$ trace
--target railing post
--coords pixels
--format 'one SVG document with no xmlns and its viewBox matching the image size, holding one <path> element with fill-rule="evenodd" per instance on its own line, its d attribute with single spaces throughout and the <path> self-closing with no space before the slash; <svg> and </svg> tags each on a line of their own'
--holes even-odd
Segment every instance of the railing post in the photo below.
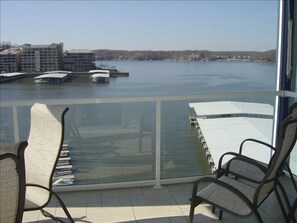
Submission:
<svg viewBox="0 0 297 223">
<path fill-rule="evenodd" d="M 19 130 L 18 121 L 17 106 L 15 105 L 12 106 L 13 118 L 13 122 L 14 136 L 15 142 L 19 142 L 20 138 L 19 137 Z"/>
<path fill-rule="evenodd" d="M 161 143 L 161 102 L 162 101 L 158 100 L 156 102 L 156 149 L 155 147 L 156 153 L 156 161 L 155 165 L 156 165 L 155 171 L 156 183 L 154 188 L 158 189 L 162 188 L 161 185 L 160 181 L 161 181 Z"/>
</svg>

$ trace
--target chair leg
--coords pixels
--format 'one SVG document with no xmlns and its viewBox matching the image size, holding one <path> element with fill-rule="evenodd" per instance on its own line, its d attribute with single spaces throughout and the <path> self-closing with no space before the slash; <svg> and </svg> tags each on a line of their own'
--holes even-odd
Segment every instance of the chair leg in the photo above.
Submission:
<svg viewBox="0 0 297 223">
<path fill-rule="evenodd" d="M 219 210 L 219 220 L 222 220 L 223 215 L 223 211 L 221 210 Z"/>
<path fill-rule="evenodd" d="M 282 199 L 279 192 L 277 188 L 278 185 L 284 198 L 285 203 L 288 208 L 290 208 L 290 204 L 289 200 L 287 196 L 284 188 L 280 182 L 277 182 L 276 186 L 275 187 L 275 193 L 279 203 L 281 209 L 285 220 L 287 221 L 285 222 L 288 222 L 288 218 L 284 205 L 282 201 Z"/>
<path fill-rule="evenodd" d="M 287 169 L 288 172 L 290 176 L 292 183 L 294 186 L 296 193 L 297 191 L 297 186 L 292 172 L 290 168 L 288 163 L 286 161 L 285 164 L 284 164 Z"/>
<path fill-rule="evenodd" d="M 297 222 L 294 214 L 296 212 L 297 208 L 297 197 L 295 201 L 296 202 L 294 202 L 290 211 L 289 212 L 288 217 L 288 221 L 289 223 L 291 222 L 295 223 Z"/>
<path fill-rule="evenodd" d="M 71 223 L 74 223 L 74 221 L 69 212 L 66 206 L 62 200 L 55 192 L 51 191 L 52 194 L 56 197 L 59 202 L 59 203 L 61 206 L 68 219 L 69 219 Z"/>
<path fill-rule="evenodd" d="M 190 218 L 189 223 L 193 223 L 194 216 L 194 212 L 195 208 L 191 203 L 190 213 L 189 218 Z"/>
</svg>

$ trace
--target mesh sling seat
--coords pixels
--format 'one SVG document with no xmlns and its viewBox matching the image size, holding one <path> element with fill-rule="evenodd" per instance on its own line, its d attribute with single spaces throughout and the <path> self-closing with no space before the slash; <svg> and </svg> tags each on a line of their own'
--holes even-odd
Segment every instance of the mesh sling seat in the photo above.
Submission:
<svg viewBox="0 0 297 223">
<path fill-rule="evenodd" d="M 22 221 L 24 205 L 25 197 L 25 179 L 24 156 L 24 151 L 27 145 L 27 142 L 22 142 L 6 145 L 1 145 L 0 148 L 0 222 L 11 223 L 21 223 Z"/>
<path fill-rule="evenodd" d="M 26 179 L 26 190 L 25 211 L 40 210 L 44 216 L 49 217 L 57 221 L 63 222 L 44 210 L 42 209 L 47 206 L 53 194 L 54 195 L 63 209 L 66 215 L 71 222 L 74 222 L 65 205 L 61 199 L 52 189 L 52 180 L 56 165 L 62 148 L 64 133 L 64 118 L 65 114 L 68 110 L 68 108 L 63 108 L 59 106 L 53 106 L 37 103 L 31 107 L 31 123 L 28 141 L 28 146 L 25 153 Z"/>
<path fill-rule="evenodd" d="M 296 142 L 297 132 L 297 111 L 285 118 L 280 126 L 279 133 L 279 141 L 274 154 L 270 160 L 265 170 L 262 165 L 251 159 L 241 156 L 236 155 L 236 158 L 230 160 L 228 165 L 232 167 L 232 161 L 239 160 L 255 167 L 262 171 L 264 176 L 257 184 L 250 181 L 245 181 L 239 180 L 234 173 L 229 173 L 228 168 L 223 171 L 220 170 L 222 161 L 219 162 L 217 177 L 204 177 L 194 182 L 192 193 L 190 213 L 190 223 L 192 223 L 194 218 L 194 212 L 196 207 L 203 202 L 207 203 L 220 210 L 219 218 L 222 219 L 222 211 L 224 211 L 239 217 L 246 217 L 254 215 L 259 223 L 263 221 L 257 209 L 273 190 L 277 193 L 277 186 L 281 185 L 278 179 L 283 168 L 285 162 L 293 148 Z M 240 173 L 244 176 L 244 168 Z M 282 202 L 277 195 L 281 206 L 282 206 Z M 204 185 L 203 189 L 198 187 Z"/>
</svg>

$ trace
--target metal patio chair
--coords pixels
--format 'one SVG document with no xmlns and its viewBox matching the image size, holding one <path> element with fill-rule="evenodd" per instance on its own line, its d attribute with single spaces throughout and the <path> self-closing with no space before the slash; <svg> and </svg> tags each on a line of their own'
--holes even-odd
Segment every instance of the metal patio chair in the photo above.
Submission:
<svg viewBox="0 0 297 223">
<path fill-rule="evenodd" d="M 0 145 L 0 222 L 11 223 L 21 223 L 22 221 L 24 205 L 25 197 L 25 179 L 24 156 L 24 151 L 27 145 L 27 142 L 20 142 L 22 143 L 17 143 L 5 145 Z"/>
<path fill-rule="evenodd" d="M 259 183 L 264 177 L 268 167 L 268 163 L 264 163 L 259 161 L 248 157 L 244 154 L 244 150 L 249 149 L 244 146 L 247 144 L 261 144 L 263 147 L 263 149 L 270 149 L 273 155 L 276 149 L 276 148 L 269 144 L 265 142 L 255 139 L 245 139 L 240 145 L 238 154 L 231 152 L 225 153 L 222 157 L 219 165 L 221 166 L 220 171 L 221 173 L 216 174 L 223 175 L 227 167 L 229 173 L 234 173 L 238 177 L 242 177 L 240 178 L 246 179 L 255 183 Z M 297 193 L 297 185 L 294 179 L 294 177 L 290 168 L 288 162 L 284 162 L 283 169 L 287 170 L 290 177 L 293 185 Z M 289 115 L 297 111 L 297 103 L 295 103 L 289 107 L 288 113 Z M 231 166 L 231 162 L 227 162 L 222 165 L 223 159 L 226 156 L 231 156 L 230 155 L 234 157 L 234 159 Z M 245 157 L 243 159 L 250 159 L 250 162 L 242 162 L 242 160 L 235 157 Z M 250 150 L 253 147 L 251 146 Z"/>
<path fill-rule="evenodd" d="M 25 211 L 40 210 L 44 216 L 52 218 L 56 221 L 64 222 L 42 209 L 47 206 L 52 196 L 56 197 L 59 203 L 63 209 L 66 215 L 71 222 L 74 222 L 65 205 L 61 198 L 52 190 L 52 180 L 56 165 L 62 148 L 64 133 L 64 118 L 65 114 L 68 110 L 68 108 L 63 108 L 59 106 L 52 106 L 36 103 L 31 108 L 31 123 L 28 141 L 28 146 L 25 153 L 26 183 L 26 190 Z"/>
<path fill-rule="evenodd" d="M 219 219 L 222 219 L 223 210 L 224 211 L 239 217 L 246 217 L 254 215 L 259 222 L 263 222 L 263 221 L 258 211 L 258 208 L 269 195 L 272 191 L 276 192 L 281 208 L 284 208 L 278 192 L 277 187 L 282 187 L 278 179 L 285 163 L 295 145 L 297 136 L 297 112 L 294 112 L 282 121 L 279 131 L 279 141 L 274 153 L 267 166 L 267 168 L 257 161 L 236 153 L 227 153 L 235 156 L 228 162 L 228 166 L 223 170 L 221 170 L 223 155 L 220 159 L 218 169 L 217 177 L 203 177 L 195 182 L 193 188 L 192 193 L 190 213 L 190 223 L 193 222 L 195 208 L 203 202 L 207 203 L 220 210 Z M 248 164 L 255 169 L 257 173 L 262 172 L 264 176 L 253 182 L 246 177 L 246 180 L 240 180 L 245 176 L 245 171 L 243 167 L 237 176 L 236 172 L 231 172 L 233 163 L 238 163 L 237 161 Z M 198 187 L 204 185 L 203 189 Z"/>
</svg>

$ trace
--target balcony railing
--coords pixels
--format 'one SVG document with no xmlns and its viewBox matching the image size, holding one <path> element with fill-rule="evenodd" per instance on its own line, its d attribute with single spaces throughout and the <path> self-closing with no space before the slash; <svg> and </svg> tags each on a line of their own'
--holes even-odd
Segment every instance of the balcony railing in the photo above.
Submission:
<svg viewBox="0 0 297 223">
<path fill-rule="evenodd" d="M 66 159 L 61 159 L 61 164 L 70 164 L 57 174 L 74 178 L 74 184 L 67 186 L 58 186 L 56 190 L 71 190 L 90 189 L 113 188 L 132 186 L 154 185 L 157 189 L 166 183 L 189 182 L 201 175 L 211 173 L 211 169 L 198 137 L 197 129 L 189 124 L 189 103 L 193 102 L 228 101 L 238 101 L 268 103 L 273 104 L 276 97 L 296 97 L 295 93 L 283 91 L 269 91 L 265 92 L 255 92 L 193 95 L 181 96 L 145 97 L 129 98 L 61 99 L 39 100 L 37 102 L 55 105 L 67 106 L 71 109 L 66 115 L 66 122 L 64 142 L 65 151 L 63 153 L 66 157 L 69 151 L 70 162 Z M 37 101 L 32 100 L 28 101 L 1 101 L 0 108 L 1 128 L 0 143 L 8 143 L 27 139 L 30 125 L 30 107 Z M 271 128 L 271 135 L 275 132 Z M 246 138 L 250 137 L 247 132 Z"/>
</svg>

